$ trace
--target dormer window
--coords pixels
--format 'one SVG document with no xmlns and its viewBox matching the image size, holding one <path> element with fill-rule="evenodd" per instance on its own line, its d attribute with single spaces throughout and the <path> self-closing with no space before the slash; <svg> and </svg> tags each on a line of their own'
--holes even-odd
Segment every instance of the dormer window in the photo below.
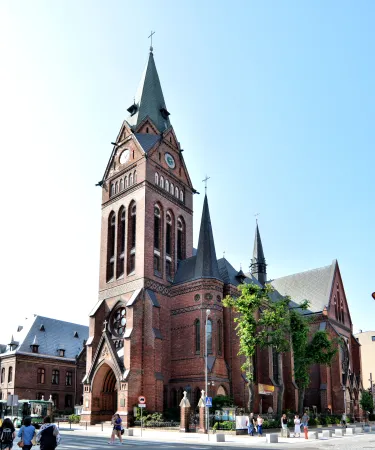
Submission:
<svg viewBox="0 0 375 450">
<path fill-rule="evenodd" d="M 168 119 L 168 117 L 170 114 L 167 109 L 163 107 L 163 108 L 160 109 L 160 112 L 163 118 L 166 120 Z"/>
<path fill-rule="evenodd" d="M 60 347 L 58 350 L 58 356 L 61 357 L 65 357 L 65 349 Z"/>
<path fill-rule="evenodd" d="M 33 341 L 31 345 L 30 346 L 33 354 L 34 353 L 38 353 L 38 351 L 39 345 L 37 341 L 37 337 L 35 336 Z"/>
<path fill-rule="evenodd" d="M 138 109 L 136 104 L 135 103 L 131 105 L 127 110 L 130 114 L 132 116 L 137 112 L 137 108 Z"/>
<path fill-rule="evenodd" d="M 78 332 L 76 330 L 74 333 L 74 338 L 79 338 Z"/>
<path fill-rule="evenodd" d="M 45 328 L 43 324 L 42 323 L 39 329 L 40 331 L 45 332 Z"/>
</svg>

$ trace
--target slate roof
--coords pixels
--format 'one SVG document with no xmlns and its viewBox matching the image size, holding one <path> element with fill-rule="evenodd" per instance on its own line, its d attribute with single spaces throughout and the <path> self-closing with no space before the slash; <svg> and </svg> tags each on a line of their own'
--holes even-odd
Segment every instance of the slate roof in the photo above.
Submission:
<svg viewBox="0 0 375 450">
<path fill-rule="evenodd" d="M 80 353 L 84 345 L 83 341 L 88 339 L 89 327 L 81 325 L 41 316 L 35 316 L 26 321 L 25 325 L 13 335 L 14 340 L 17 344 L 17 348 L 12 351 L 7 347 L 4 354 L 31 353 L 30 345 L 36 340 L 39 346 L 38 355 L 58 356 L 57 350 L 61 348 L 65 349 L 65 354 L 64 358 L 73 359 Z M 78 337 L 73 336 L 77 333 Z M 44 328 L 45 332 L 40 330 Z"/>
<path fill-rule="evenodd" d="M 134 101 L 137 108 L 135 114 L 129 116 L 126 120 L 130 126 L 136 127 L 148 116 L 160 132 L 164 131 L 171 126 L 169 118 L 164 118 L 159 110 L 162 108 L 166 109 L 166 106 L 152 51 L 149 53 L 149 58 L 141 79 Z"/>
<path fill-rule="evenodd" d="M 239 278 L 236 277 L 240 272 L 235 269 L 229 262 L 226 258 L 220 258 L 218 261 L 218 265 L 221 277 L 225 284 L 231 284 L 237 286 L 241 284 Z M 245 275 L 244 283 L 253 283 L 261 286 L 260 282 L 250 273 Z"/>
<path fill-rule="evenodd" d="M 325 307 L 329 305 L 330 296 L 337 262 L 335 259 L 331 265 L 303 272 L 283 277 L 270 281 L 270 283 L 281 296 L 289 295 L 294 303 L 299 303 L 304 300 L 308 300 L 310 304 L 309 311 L 306 312 L 318 312 L 323 311 Z"/>
<path fill-rule="evenodd" d="M 253 252 L 253 263 L 265 263 L 264 251 L 263 250 L 260 234 L 259 230 L 258 223 L 256 225 L 255 236 Z"/>
<path fill-rule="evenodd" d="M 145 152 L 147 154 L 161 138 L 159 135 L 143 133 L 134 133 L 135 136 L 141 146 Z"/>
<path fill-rule="evenodd" d="M 189 281 L 205 278 L 215 278 L 221 281 L 222 280 L 219 269 L 216 254 L 208 204 L 207 196 L 205 196 L 202 215 L 200 231 L 197 251 L 195 255 L 187 259 L 180 261 L 177 271 L 174 278 L 173 284 L 177 284 Z"/>
</svg>

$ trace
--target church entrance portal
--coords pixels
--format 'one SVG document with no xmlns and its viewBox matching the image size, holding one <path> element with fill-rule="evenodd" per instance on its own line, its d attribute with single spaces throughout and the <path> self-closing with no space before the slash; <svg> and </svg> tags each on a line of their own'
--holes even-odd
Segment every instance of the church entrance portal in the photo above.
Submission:
<svg viewBox="0 0 375 450">
<path fill-rule="evenodd" d="M 107 364 L 103 364 L 96 373 L 93 381 L 92 392 L 93 403 L 92 406 L 92 412 L 95 417 L 98 417 L 100 421 L 109 421 L 117 410 L 117 397 L 118 389 L 116 377 L 111 367 Z"/>
</svg>

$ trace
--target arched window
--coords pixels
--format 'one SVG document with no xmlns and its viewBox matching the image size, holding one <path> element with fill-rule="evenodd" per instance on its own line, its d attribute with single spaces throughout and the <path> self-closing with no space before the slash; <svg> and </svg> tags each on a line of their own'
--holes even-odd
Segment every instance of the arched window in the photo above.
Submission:
<svg viewBox="0 0 375 450">
<path fill-rule="evenodd" d="M 72 395 L 68 394 L 66 395 L 65 396 L 65 407 L 67 408 L 71 408 L 72 406 Z"/>
<path fill-rule="evenodd" d="M 198 318 L 195 322 L 194 326 L 195 328 L 195 353 L 198 354 L 200 353 L 200 322 Z"/>
<path fill-rule="evenodd" d="M 179 191 L 178 187 L 175 187 L 175 195 L 177 198 L 178 200 L 179 196 Z"/>
<path fill-rule="evenodd" d="M 167 180 L 165 180 L 165 190 L 169 192 L 169 181 Z"/>
<path fill-rule="evenodd" d="M 133 184 L 133 174 L 130 174 L 129 177 L 129 186 L 132 186 Z"/>
<path fill-rule="evenodd" d="M 180 201 L 183 202 L 184 202 L 184 195 L 183 190 L 180 190 Z"/>
<path fill-rule="evenodd" d="M 115 192 L 117 195 L 118 191 L 118 182 L 116 182 L 115 185 Z"/>
<path fill-rule="evenodd" d="M 52 384 L 57 384 L 55 385 L 59 384 L 59 370 L 54 369 L 53 371 L 52 369 L 52 381 L 51 379 Z"/>
<path fill-rule="evenodd" d="M 1 384 L 4 383 L 5 379 L 5 370 L 4 366 L 1 370 Z"/>
<path fill-rule="evenodd" d="M 174 233 L 173 222 L 174 224 L 173 213 L 169 210 L 166 215 L 166 235 L 165 239 L 166 245 L 165 249 L 166 251 L 165 259 L 166 275 L 168 279 L 172 279 L 174 272 L 175 251 L 174 250 Z"/>
<path fill-rule="evenodd" d="M 170 183 L 170 194 L 173 195 L 174 195 L 174 187 L 173 183 Z"/>
<path fill-rule="evenodd" d="M 118 228 L 117 251 L 117 262 L 116 266 L 117 278 L 124 275 L 125 261 L 125 209 L 126 208 L 122 207 L 119 212 Z"/>
<path fill-rule="evenodd" d="M 8 370 L 8 383 L 11 383 L 13 380 L 13 368 L 11 365 Z"/>
<path fill-rule="evenodd" d="M 185 225 L 182 217 L 179 217 L 177 223 L 177 261 L 185 259 Z"/>
<path fill-rule="evenodd" d="M 218 354 L 221 355 L 222 353 L 222 323 L 220 319 L 217 323 L 217 344 Z"/>
<path fill-rule="evenodd" d="M 161 208 L 157 205 L 155 205 L 154 210 L 154 274 L 161 276 L 161 258 L 162 236 L 162 221 Z M 161 176 L 160 181 L 161 184 L 162 177 Z"/>
<path fill-rule="evenodd" d="M 125 176 L 124 181 L 125 189 L 128 188 L 128 178 L 129 177 Z"/>
<path fill-rule="evenodd" d="M 177 401 L 177 392 L 175 388 L 174 387 L 171 391 L 171 406 L 172 408 L 176 408 L 178 406 Z"/>
<path fill-rule="evenodd" d="M 159 183 L 159 176 L 157 172 L 155 174 L 155 184 L 158 185 Z"/>
<path fill-rule="evenodd" d="M 135 271 L 135 261 L 136 239 L 136 207 L 135 202 L 132 202 L 129 208 L 128 215 L 128 272 L 129 274 Z"/>
<path fill-rule="evenodd" d="M 207 339 L 207 354 L 212 354 L 212 322 L 209 318 L 207 321 L 206 327 Z"/>
<path fill-rule="evenodd" d="M 120 180 L 120 190 L 121 192 L 124 188 L 124 182 L 122 178 Z"/>
<path fill-rule="evenodd" d="M 115 184 L 113 183 L 111 183 L 111 187 L 110 194 L 111 196 L 115 195 Z"/>
<path fill-rule="evenodd" d="M 137 182 L 137 172 L 135 171 L 133 176 L 134 180 L 134 184 L 138 183 Z"/>
<path fill-rule="evenodd" d="M 114 212 L 112 211 L 109 217 L 108 221 L 107 244 L 107 271 L 106 278 L 107 282 L 113 279 L 114 277 L 115 250 L 115 236 L 116 230 L 115 226 L 116 222 L 116 217 Z"/>
<path fill-rule="evenodd" d="M 163 176 L 160 176 L 160 187 L 163 188 L 164 188 L 164 180 Z"/>
<path fill-rule="evenodd" d="M 194 393 L 195 391 L 194 398 L 195 405 L 198 405 L 198 403 L 200 399 L 202 394 L 201 393 L 201 389 L 198 387 L 196 387 Z"/>
<path fill-rule="evenodd" d="M 45 369 L 43 368 L 38 368 L 37 373 L 37 383 L 40 384 L 44 384 L 45 382 Z"/>
</svg>

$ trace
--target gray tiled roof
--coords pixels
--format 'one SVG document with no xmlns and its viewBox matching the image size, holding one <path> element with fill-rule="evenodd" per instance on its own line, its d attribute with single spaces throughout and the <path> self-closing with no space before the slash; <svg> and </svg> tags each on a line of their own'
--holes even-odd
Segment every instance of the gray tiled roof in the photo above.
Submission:
<svg viewBox="0 0 375 450">
<path fill-rule="evenodd" d="M 225 284 L 231 284 L 237 287 L 240 283 L 239 279 L 235 277 L 240 273 L 224 258 L 220 258 L 218 261 L 218 264 L 221 277 Z M 252 274 L 249 273 L 245 275 L 244 283 L 253 283 L 262 286 L 258 281 Z"/>
<path fill-rule="evenodd" d="M 161 138 L 160 136 L 155 134 L 139 133 L 134 133 L 135 136 L 141 146 L 145 152 L 146 153 L 148 153 Z"/>
<path fill-rule="evenodd" d="M 169 118 L 164 119 L 159 109 L 166 107 L 162 90 L 154 59 L 152 51 L 150 52 L 148 62 L 144 71 L 134 100 L 137 110 L 134 115 L 130 116 L 126 119 L 130 126 L 137 126 L 148 116 L 160 132 L 164 131 L 171 126 Z"/>
<path fill-rule="evenodd" d="M 271 281 L 270 283 L 280 295 L 284 296 L 287 295 L 291 297 L 292 301 L 298 304 L 304 300 L 308 300 L 310 304 L 309 308 L 310 312 L 319 312 L 323 310 L 325 306 L 328 306 L 337 261 L 334 260 L 331 265 L 279 278 Z"/>
<path fill-rule="evenodd" d="M 87 326 L 72 323 L 41 316 L 35 316 L 30 319 L 27 319 L 26 323 L 22 329 L 14 334 L 14 341 L 18 342 L 18 347 L 14 351 L 10 352 L 8 346 L 6 353 L 31 353 L 30 347 L 36 338 L 39 347 L 38 354 L 52 356 L 58 356 L 57 350 L 62 347 L 65 351 L 65 358 L 73 359 L 79 354 L 84 344 L 83 340 L 87 340 L 89 330 Z M 45 331 L 40 330 L 44 327 Z M 73 336 L 77 333 L 78 337 Z"/>
</svg>

